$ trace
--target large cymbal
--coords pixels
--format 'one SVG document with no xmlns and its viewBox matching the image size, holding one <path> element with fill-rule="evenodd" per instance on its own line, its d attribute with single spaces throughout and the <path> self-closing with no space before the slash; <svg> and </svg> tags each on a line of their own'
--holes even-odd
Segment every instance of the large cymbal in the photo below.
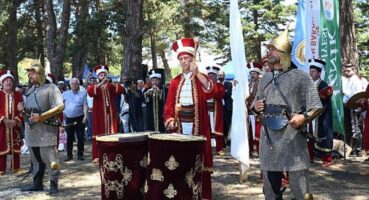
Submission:
<svg viewBox="0 0 369 200">
<path fill-rule="evenodd" d="M 358 100 L 364 98 L 364 99 L 368 99 L 369 97 L 369 93 L 365 92 L 360 92 L 356 94 L 351 97 L 348 101 L 346 105 L 347 107 L 351 109 L 355 109 L 360 106 L 361 106 L 359 102 L 358 104 Z"/>
</svg>

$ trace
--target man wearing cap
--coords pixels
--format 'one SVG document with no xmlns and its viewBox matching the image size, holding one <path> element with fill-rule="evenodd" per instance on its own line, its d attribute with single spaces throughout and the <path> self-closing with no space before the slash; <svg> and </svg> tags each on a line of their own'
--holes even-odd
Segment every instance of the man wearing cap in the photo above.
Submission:
<svg viewBox="0 0 369 200">
<path fill-rule="evenodd" d="M 217 91 L 214 98 L 207 100 L 207 106 L 208 108 L 211 127 L 211 130 L 215 137 L 216 145 L 216 152 L 220 155 L 224 155 L 224 150 L 223 152 L 224 144 L 224 140 L 223 111 L 222 100 L 225 94 L 224 84 L 218 82 L 218 74 L 220 70 L 220 68 L 216 66 L 207 66 L 206 69 L 208 73 L 208 77 L 215 83 L 213 87 L 216 87 L 216 91 Z"/>
<path fill-rule="evenodd" d="M 176 53 L 183 72 L 171 80 L 166 101 L 164 113 L 164 122 L 165 126 L 169 132 L 177 132 L 188 135 L 204 135 L 207 139 L 204 150 L 204 167 L 202 185 L 202 195 L 203 199 L 211 199 L 211 176 L 213 164 L 210 139 L 211 141 L 211 130 L 206 101 L 214 96 L 215 91 L 213 86 L 213 82 L 208 79 L 207 76 L 199 72 L 196 62 L 195 55 L 195 40 L 191 38 L 184 38 L 177 41 L 173 44 L 172 48 Z"/>
<path fill-rule="evenodd" d="M 228 134 L 232 119 L 232 109 L 233 105 L 232 92 L 233 85 L 232 82 L 228 81 L 225 80 L 225 72 L 221 70 L 219 73 L 218 80 L 224 87 L 225 89 L 225 94 L 222 101 L 223 105 L 223 125 L 225 142 L 225 146 L 229 146 L 229 141 L 227 140 L 228 136 Z"/>
<path fill-rule="evenodd" d="M 165 130 L 163 119 L 163 115 L 165 100 L 165 92 L 161 86 L 161 78 L 162 78 L 161 74 L 153 69 L 149 72 L 150 88 L 146 89 L 144 93 L 144 97 L 147 109 L 147 116 L 146 121 L 148 130 L 154 131 L 158 131 L 164 134 Z"/>
<path fill-rule="evenodd" d="M 120 84 L 116 84 L 108 83 L 107 77 L 109 68 L 105 65 L 99 65 L 94 67 L 94 71 L 97 75 L 98 79 L 98 84 L 90 84 L 87 89 L 87 92 L 90 97 L 93 97 L 93 121 L 92 152 L 92 159 L 94 163 L 98 163 L 98 152 L 96 140 L 96 136 L 107 134 L 116 134 L 118 129 L 117 116 L 115 109 L 114 97 L 120 95 L 124 92 L 124 88 Z"/>
<path fill-rule="evenodd" d="M 56 76 L 55 75 L 51 73 L 47 73 L 46 76 L 45 84 L 46 83 L 56 84 Z"/>
<path fill-rule="evenodd" d="M 315 126 L 312 132 L 316 138 L 314 142 L 312 138 L 309 138 L 309 150 L 310 158 L 314 160 L 314 148 L 322 159 L 324 166 L 329 166 L 333 161 L 331 153 L 333 146 L 333 123 L 332 112 L 331 97 L 333 93 L 333 88 L 320 78 L 322 69 L 324 69 L 326 63 L 324 61 L 317 59 L 309 59 L 308 61 L 310 68 L 310 74 L 317 88 L 319 93 L 320 99 L 322 103 L 324 111 L 315 121 Z"/>
<path fill-rule="evenodd" d="M 249 91 L 249 96 L 246 101 L 247 107 L 249 111 L 250 126 L 251 126 L 249 133 L 249 153 L 251 157 L 254 151 L 254 147 L 256 148 L 256 152 L 258 156 L 259 154 L 259 150 L 260 130 L 261 126 L 259 121 L 259 117 L 252 112 L 250 112 L 251 107 L 256 95 L 258 88 L 259 83 L 263 73 L 261 70 L 262 66 L 261 64 L 256 62 L 251 62 L 253 63 L 248 63 L 247 66 L 249 69 L 250 76 Z"/>
<path fill-rule="evenodd" d="M 11 164 L 12 170 L 15 173 L 19 171 L 20 165 L 20 147 L 22 146 L 22 142 L 21 131 L 23 119 L 20 112 L 17 109 L 17 105 L 23 103 L 23 99 L 21 93 L 14 90 L 14 73 L 10 70 L 4 69 L 0 71 L 0 82 L 4 88 L 0 90 L 0 176 L 5 174 L 6 170 L 6 163 L 8 154 L 12 156 Z"/>
<path fill-rule="evenodd" d="M 344 108 L 345 126 L 345 133 L 346 141 L 349 143 L 353 150 L 352 153 L 358 155 L 359 155 L 360 150 L 358 149 L 362 135 L 361 130 L 359 126 L 359 114 L 360 116 L 359 110 L 351 109 L 347 106 L 348 100 L 352 97 L 357 93 L 365 91 L 362 86 L 362 83 L 360 79 L 357 75 L 357 70 L 355 66 L 349 63 L 346 63 L 344 69 L 345 78 L 342 79 L 342 87 Z"/>
<path fill-rule="evenodd" d="M 262 57 L 262 66 L 263 64 L 262 68 L 264 72 L 269 72 L 272 70 L 269 68 L 268 61 L 268 55 L 266 55 Z"/>
<path fill-rule="evenodd" d="M 32 163 L 33 182 L 32 186 L 21 189 L 24 191 L 43 191 L 43 176 L 47 168 L 50 180 L 49 194 L 53 194 L 58 193 L 58 181 L 60 173 L 59 167 L 59 163 L 57 155 L 57 143 L 58 127 L 56 121 L 56 116 L 63 111 L 64 107 L 62 96 L 60 91 L 56 85 L 52 84 L 45 84 L 45 72 L 44 67 L 39 64 L 34 64 L 27 69 L 28 73 L 29 81 L 32 85 L 25 93 L 26 98 L 24 107 L 20 104 L 17 109 L 23 112 L 25 122 L 25 136 L 26 142 L 30 150 L 31 161 Z"/>
<path fill-rule="evenodd" d="M 263 174 L 264 190 L 265 199 L 283 199 L 281 188 L 282 182 L 283 172 L 288 172 L 291 190 L 295 199 L 314 199 L 310 192 L 308 171 L 310 163 L 307 147 L 306 137 L 303 133 L 304 125 L 318 115 L 322 107 L 316 87 L 311 77 L 306 73 L 301 70 L 290 68 L 291 60 L 291 45 L 288 36 L 287 28 L 282 34 L 272 39 L 268 47 L 268 63 L 272 71 L 265 73 L 260 81 L 252 109 L 260 116 L 260 120 L 263 126 L 260 139 L 260 166 Z"/>
</svg>

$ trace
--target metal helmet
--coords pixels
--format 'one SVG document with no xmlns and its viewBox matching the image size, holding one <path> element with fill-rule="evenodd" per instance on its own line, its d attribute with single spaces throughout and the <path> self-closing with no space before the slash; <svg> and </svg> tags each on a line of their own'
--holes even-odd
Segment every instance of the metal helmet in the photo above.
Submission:
<svg viewBox="0 0 369 200">
<path fill-rule="evenodd" d="M 289 42 L 288 33 L 288 29 L 286 28 L 281 34 L 273 38 L 267 46 L 268 48 L 273 47 L 280 51 L 284 53 L 290 54 L 292 49 L 292 46 L 290 40 Z"/>
<path fill-rule="evenodd" d="M 38 80 L 37 80 L 40 85 L 44 84 L 45 82 L 46 77 L 45 76 L 45 69 L 41 64 L 38 63 L 34 64 L 33 64 L 25 70 L 30 71 L 36 71 L 34 72 L 38 73 Z"/>
<path fill-rule="evenodd" d="M 291 63 L 291 55 L 292 46 L 290 41 L 288 37 L 288 28 L 286 28 L 281 34 L 273 38 L 267 46 L 269 48 L 273 47 L 282 53 L 280 57 L 282 66 L 285 70 L 290 67 Z"/>
</svg>

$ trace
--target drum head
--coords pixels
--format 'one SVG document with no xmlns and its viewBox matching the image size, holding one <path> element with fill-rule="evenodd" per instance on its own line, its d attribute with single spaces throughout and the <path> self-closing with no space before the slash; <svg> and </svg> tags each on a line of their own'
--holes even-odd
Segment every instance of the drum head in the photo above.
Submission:
<svg viewBox="0 0 369 200">
<path fill-rule="evenodd" d="M 180 134 L 172 133 L 174 134 L 151 134 L 149 135 L 149 139 L 159 140 L 174 141 L 183 142 L 200 141 L 206 141 L 206 138 L 202 136 L 192 136 Z"/>
<path fill-rule="evenodd" d="M 128 142 L 143 141 L 148 139 L 148 135 L 152 132 L 139 132 L 135 133 L 125 133 L 117 134 L 105 135 L 96 137 L 96 141 L 103 142 Z"/>
</svg>

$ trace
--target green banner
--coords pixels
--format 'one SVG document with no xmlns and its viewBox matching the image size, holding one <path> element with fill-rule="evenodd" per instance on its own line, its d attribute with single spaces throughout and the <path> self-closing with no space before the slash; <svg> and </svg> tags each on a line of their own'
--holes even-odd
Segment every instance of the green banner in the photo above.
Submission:
<svg viewBox="0 0 369 200">
<path fill-rule="evenodd" d="M 328 84 L 332 86 L 334 90 L 332 97 L 333 127 L 333 131 L 344 134 L 344 114 L 343 107 L 342 84 L 342 72 L 341 49 L 340 41 L 339 18 L 339 4 L 338 0 L 321 0 L 320 3 L 321 7 L 320 12 L 320 18 L 319 51 L 321 59 L 326 61 L 325 73 L 324 80 L 326 80 Z"/>
</svg>

